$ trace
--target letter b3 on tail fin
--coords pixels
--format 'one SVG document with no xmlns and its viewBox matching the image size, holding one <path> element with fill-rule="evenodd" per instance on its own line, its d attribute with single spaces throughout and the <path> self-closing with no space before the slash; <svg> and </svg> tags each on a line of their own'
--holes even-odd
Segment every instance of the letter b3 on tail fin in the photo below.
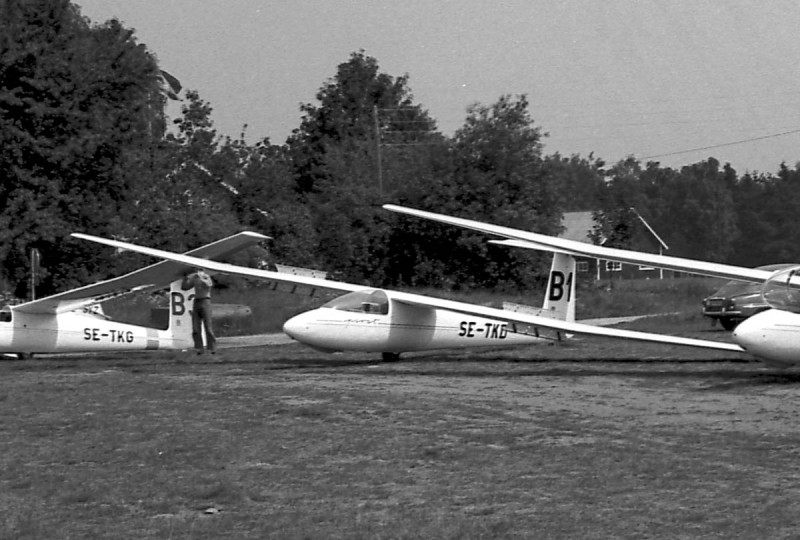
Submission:
<svg viewBox="0 0 800 540">
<path fill-rule="evenodd" d="M 171 283 L 170 287 L 169 326 L 167 331 L 168 337 L 172 342 L 170 348 L 180 349 L 193 347 L 192 328 L 192 317 L 191 308 L 194 291 L 193 289 L 186 291 L 181 290 L 182 278 Z"/>
</svg>

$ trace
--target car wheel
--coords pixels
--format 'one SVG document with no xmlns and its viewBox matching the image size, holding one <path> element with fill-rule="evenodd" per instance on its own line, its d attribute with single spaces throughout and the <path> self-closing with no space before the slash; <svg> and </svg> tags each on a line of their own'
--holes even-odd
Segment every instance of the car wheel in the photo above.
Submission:
<svg viewBox="0 0 800 540">
<path fill-rule="evenodd" d="M 723 328 L 730 331 L 734 329 L 735 329 L 739 322 L 738 320 L 729 318 L 720 318 L 719 320 Z"/>
</svg>

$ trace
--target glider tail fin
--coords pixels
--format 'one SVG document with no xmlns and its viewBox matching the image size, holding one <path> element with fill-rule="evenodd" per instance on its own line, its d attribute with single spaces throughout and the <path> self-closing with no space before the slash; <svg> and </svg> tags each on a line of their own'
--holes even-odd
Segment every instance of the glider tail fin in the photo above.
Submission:
<svg viewBox="0 0 800 540">
<path fill-rule="evenodd" d="M 574 256 L 561 252 L 554 252 L 553 259 L 542 310 L 550 316 L 571 322 L 575 322 L 575 285 L 576 262 Z"/>
<path fill-rule="evenodd" d="M 185 291 L 181 289 L 182 278 L 172 282 L 170 286 L 169 300 L 169 324 L 168 331 L 174 343 L 174 348 L 189 348 L 193 347 L 192 326 L 191 301 L 193 297 L 194 290 Z"/>
</svg>

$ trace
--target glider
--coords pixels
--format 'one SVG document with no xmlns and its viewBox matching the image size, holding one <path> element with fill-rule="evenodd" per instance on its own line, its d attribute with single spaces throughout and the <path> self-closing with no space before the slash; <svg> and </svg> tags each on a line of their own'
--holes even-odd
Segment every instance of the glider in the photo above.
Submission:
<svg viewBox="0 0 800 540">
<path fill-rule="evenodd" d="M 180 287 L 181 279 L 190 266 L 170 261 L 163 261 L 118 277 L 21 304 L 3 307 L 0 311 L 0 354 L 15 354 L 24 358 L 35 353 L 46 353 L 180 349 L 192 347 L 191 302 L 193 291 L 183 291 Z M 169 300 L 169 322 L 166 330 L 116 322 L 93 311 L 93 307 L 105 301 L 128 293 L 161 289 L 170 287 Z M 187 252 L 195 258 L 222 258 L 265 240 L 266 236 L 249 232 L 243 232 Z"/>
<path fill-rule="evenodd" d="M 564 339 L 567 334 L 589 334 L 737 352 L 743 352 L 738 345 L 595 326 L 574 321 L 575 284 L 573 256 L 563 253 L 555 254 L 542 310 L 537 313 L 520 312 L 392 290 L 237 266 L 74 232 L 74 237 L 216 272 L 331 291 L 347 293 L 319 308 L 296 316 L 284 324 L 284 332 L 299 342 L 326 352 L 355 351 L 382 353 L 384 359 L 394 360 L 403 352 L 424 351 L 447 348 L 512 345 Z"/>
<path fill-rule="evenodd" d="M 388 204 L 382 207 L 386 210 L 461 227 L 504 238 L 493 242 L 501 245 L 548 251 L 556 251 L 573 255 L 618 261 L 625 263 L 644 265 L 727 279 L 762 283 L 762 297 L 771 308 L 747 319 L 737 326 L 731 337 L 737 346 L 768 364 L 784 367 L 800 364 L 800 265 L 774 271 L 680 258 L 599 246 L 472 220 Z"/>
</svg>

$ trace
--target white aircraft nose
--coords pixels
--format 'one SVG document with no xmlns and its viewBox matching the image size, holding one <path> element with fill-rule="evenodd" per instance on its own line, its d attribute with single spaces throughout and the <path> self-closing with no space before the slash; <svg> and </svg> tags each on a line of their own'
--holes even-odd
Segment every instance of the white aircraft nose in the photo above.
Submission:
<svg viewBox="0 0 800 540">
<path fill-rule="evenodd" d="M 311 310 L 291 318 L 284 323 L 283 330 L 288 336 L 300 343 L 326 353 L 335 352 L 341 350 L 340 346 L 338 341 L 341 337 L 335 328 L 332 333 L 326 333 L 326 328 L 324 324 L 320 328 L 320 310 Z"/>
<path fill-rule="evenodd" d="M 764 326 L 756 315 L 739 323 L 732 334 L 733 341 L 749 352 L 754 353 L 760 349 L 765 337 Z"/>
<path fill-rule="evenodd" d="M 307 323 L 308 318 L 305 312 L 287 320 L 282 327 L 284 333 L 293 339 L 302 342 L 304 337 L 309 331 L 309 326 Z"/>
<path fill-rule="evenodd" d="M 797 343 L 797 336 L 800 332 L 800 315 L 776 309 L 771 309 L 752 316 L 739 324 L 733 333 L 733 340 L 748 352 L 760 358 L 766 362 L 785 367 L 800 362 L 800 348 Z"/>
</svg>

